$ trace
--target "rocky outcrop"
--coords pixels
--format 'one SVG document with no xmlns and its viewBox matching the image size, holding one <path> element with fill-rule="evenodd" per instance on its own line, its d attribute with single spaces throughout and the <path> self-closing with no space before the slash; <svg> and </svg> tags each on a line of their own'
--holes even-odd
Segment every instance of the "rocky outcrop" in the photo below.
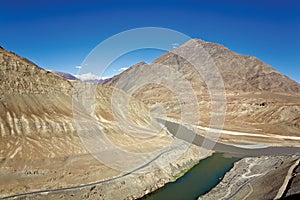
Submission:
<svg viewBox="0 0 300 200">
<path fill-rule="evenodd" d="M 5 94 L 46 94 L 50 95 L 57 94 L 65 94 L 72 95 L 72 87 L 71 83 L 56 75 L 37 66 L 33 63 L 24 58 L 22 58 L 13 53 L 7 51 L 3 49 L 0 49 L 0 79 L 1 83 L 0 90 L 0 95 L 2 96 Z"/>
<path fill-rule="evenodd" d="M 225 175 L 220 183 L 216 187 L 206 194 L 198 198 L 199 200 L 206 199 L 204 200 L 213 199 L 276 199 L 286 197 L 292 195 L 299 194 L 300 192 L 299 188 L 296 185 L 286 184 L 292 182 L 290 174 L 290 170 L 300 157 L 296 156 L 263 156 L 261 157 L 245 158 L 235 163 L 233 168 Z M 293 170 L 294 176 L 293 180 L 298 177 Z M 285 191 L 292 191 L 289 193 Z"/>
</svg>

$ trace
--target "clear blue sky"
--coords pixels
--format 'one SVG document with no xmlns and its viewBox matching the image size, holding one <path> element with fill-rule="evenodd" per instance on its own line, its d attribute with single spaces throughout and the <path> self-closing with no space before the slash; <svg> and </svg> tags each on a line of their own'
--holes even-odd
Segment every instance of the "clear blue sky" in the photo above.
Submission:
<svg viewBox="0 0 300 200">
<path fill-rule="evenodd" d="M 164 1 L 146 0 L 132 1 L 58 0 L 7 0 L 0 3 L 0 45 L 7 49 L 30 59 L 43 68 L 67 72 L 75 74 L 77 70 L 75 66 L 80 65 L 87 54 L 100 42 L 113 35 L 129 29 L 148 26 L 171 28 L 195 38 L 199 38 L 209 41 L 220 43 L 239 53 L 256 56 L 281 72 L 300 82 L 300 1 L 294 0 L 264 0 L 256 1 L 252 0 L 234 1 L 230 0 L 182 1 Z"/>
</svg>

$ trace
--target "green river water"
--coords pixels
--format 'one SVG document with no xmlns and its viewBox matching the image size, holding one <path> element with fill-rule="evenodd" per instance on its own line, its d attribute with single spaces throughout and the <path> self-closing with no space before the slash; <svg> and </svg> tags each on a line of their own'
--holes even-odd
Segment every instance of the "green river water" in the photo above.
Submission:
<svg viewBox="0 0 300 200">
<path fill-rule="evenodd" d="M 213 155 L 201 161 L 190 170 L 183 176 L 174 182 L 166 184 L 165 186 L 142 198 L 144 200 L 193 200 L 197 199 L 197 197 L 206 193 L 209 191 L 219 183 L 221 178 L 225 175 L 225 173 L 231 169 L 233 165 L 239 158 L 233 158 L 225 157 L 220 153 L 214 153 Z"/>
</svg>

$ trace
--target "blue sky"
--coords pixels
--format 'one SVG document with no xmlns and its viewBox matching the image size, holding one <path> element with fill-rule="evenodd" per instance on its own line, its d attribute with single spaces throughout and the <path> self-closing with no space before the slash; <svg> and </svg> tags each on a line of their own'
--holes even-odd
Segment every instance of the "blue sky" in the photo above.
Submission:
<svg viewBox="0 0 300 200">
<path fill-rule="evenodd" d="M 237 52 L 243 54 L 256 56 L 281 72 L 300 82 L 300 2 L 295 0 L 267 0 L 255 1 L 251 0 L 237 1 L 228 0 L 182 1 L 157 1 L 153 0 L 133 1 L 123 1 L 67 0 L 63 1 L 57 0 L 46 1 L 36 0 L 12 0 L 1 2 L 0 11 L 0 45 L 7 49 L 33 61 L 44 68 L 77 74 L 76 66 L 80 65 L 89 52 L 102 41 L 115 34 L 129 29 L 141 27 L 163 27 L 173 29 L 194 38 L 200 38 L 208 41 L 220 43 Z M 139 52 L 137 58 L 133 59 L 133 54 L 130 59 L 123 59 L 123 63 L 119 62 L 119 68 L 128 66 L 143 59 L 149 62 L 163 52 L 153 51 L 148 51 L 142 57 Z"/>
</svg>

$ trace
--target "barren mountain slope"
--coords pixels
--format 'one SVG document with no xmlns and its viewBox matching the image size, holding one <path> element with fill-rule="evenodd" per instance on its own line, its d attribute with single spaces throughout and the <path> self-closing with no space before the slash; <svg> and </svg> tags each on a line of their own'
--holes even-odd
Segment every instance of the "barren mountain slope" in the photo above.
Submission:
<svg viewBox="0 0 300 200">
<path fill-rule="evenodd" d="M 183 85 L 184 81 L 189 81 L 194 93 L 197 97 L 199 105 L 199 110 L 201 117 L 199 124 L 205 126 L 209 126 L 210 118 L 211 104 L 209 94 L 208 87 L 201 74 L 185 59 L 177 55 L 176 52 L 183 52 L 192 60 L 196 60 L 204 54 L 210 62 L 210 65 L 215 65 L 221 75 L 225 86 L 227 111 L 226 116 L 225 129 L 243 132 L 267 134 L 287 135 L 294 135 L 299 136 L 300 130 L 300 85 L 296 82 L 281 74 L 273 68 L 254 57 L 241 55 L 234 52 L 221 45 L 203 41 L 196 39 L 192 39 L 182 46 L 157 58 L 152 64 L 140 63 L 130 68 L 119 75 L 114 77 L 105 84 L 113 86 L 121 85 L 126 85 L 127 90 L 130 87 L 127 83 L 137 79 L 141 76 L 160 76 L 155 71 L 156 65 L 165 66 L 180 74 L 179 78 L 175 78 L 170 75 L 165 78 L 170 78 L 172 86 L 179 85 Z M 181 107 L 169 85 L 165 86 L 153 84 L 144 85 L 135 92 L 135 96 L 151 107 L 160 104 L 169 117 L 180 119 Z M 182 96 L 191 97 L 189 90 L 180 90 Z M 153 73 L 146 72 L 142 72 L 141 67 L 147 68 L 153 68 Z M 257 140 L 257 138 L 243 136 L 245 140 Z M 202 65 L 208 65 L 204 61 Z M 229 138 L 225 134 L 224 139 Z M 278 143 L 283 142 L 278 139 Z M 201 47 L 204 48 L 199 52 Z"/>
<path fill-rule="evenodd" d="M 270 66 L 264 63 L 255 57 L 251 56 L 246 56 L 238 54 L 221 45 L 196 39 L 194 39 L 189 41 L 179 48 L 191 57 L 198 56 L 203 52 L 194 51 L 199 44 L 210 57 L 210 58 L 218 68 L 222 76 L 227 92 L 267 92 L 290 94 L 296 94 L 300 95 L 300 85 L 294 81 L 280 73 Z M 158 63 L 174 67 L 178 70 L 185 72 L 184 74 L 188 73 L 187 68 L 192 68 L 192 66 L 184 59 L 171 52 L 169 52 L 156 59 L 153 63 Z M 202 80 L 197 79 L 190 74 L 188 77 L 190 77 L 192 82 L 201 83 Z"/>
<path fill-rule="evenodd" d="M 150 152 L 160 150 L 174 140 L 162 130 L 153 131 L 154 136 L 145 138 L 137 137 L 129 134 L 119 126 L 113 114 L 111 103 L 112 95 L 116 93 L 119 98 L 118 102 L 122 107 L 118 114 L 123 115 L 123 110 L 129 109 L 129 117 L 133 124 L 158 128 L 157 124 L 153 122 L 148 109 L 138 100 L 131 98 L 128 105 L 125 100 L 129 98 L 124 92 L 100 85 L 96 86 L 95 95 L 95 116 L 82 109 L 72 107 L 72 95 L 76 84 L 83 88 L 91 83 L 71 82 L 38 67 L 29 61 L 1 48 L 0 53 L 0 139 L 0 197 L 34 191 L 74 186 L 111 178 L 124 173 L 105 165 L 94 158 L 87 150 L 79 137 L 78 124 L 74 122 L 73 111 L 85 122 L 90 122 L 94 127 L 87 134 L 95 134 L 101 129 L 115 146 L 127 152 Z M 151 189 L 157 187 L 157 180 L 164 177 L 164 182 L 170 181 L 173 175 L 188 167 L 199 159 L 195 149 L 186 152 L 187 157 L 176 161 L 179 165 L 168 172 L 156 171 L 148 175 L 158 177 L 149 182 L 140 183 L 133 181 L 125 181 L 127 177 L 115 180 L 113 185 L 123 188 L 119 193 L 114 194 L 115 187 L 104 184 L 100 184 L 101 193 L 94 194 L 98 199 L 123 198 L 134 195 L 138 196 L 144 193 L 145 188 Z M 149 130 L 139 125 L 140 129 L 137 134 L 148 134 Z M 111 155 L 113 160 L 113 150 L 107 149 L 106 152 L 97 152 L 102 153 Z M 143 175 L 132 175 L 131 179 L 136 180 L 143 177 Z M 132 162 L 119 159 L 121 163 Z M 84 198 L 78 194 L 77 199 Z M 160 161 L 167 163 L 167 159 Z M 88 186 L 86 191 L 91 192 Z M 136 188 L 134 191 L 129 188 Z"/>
</svg>

